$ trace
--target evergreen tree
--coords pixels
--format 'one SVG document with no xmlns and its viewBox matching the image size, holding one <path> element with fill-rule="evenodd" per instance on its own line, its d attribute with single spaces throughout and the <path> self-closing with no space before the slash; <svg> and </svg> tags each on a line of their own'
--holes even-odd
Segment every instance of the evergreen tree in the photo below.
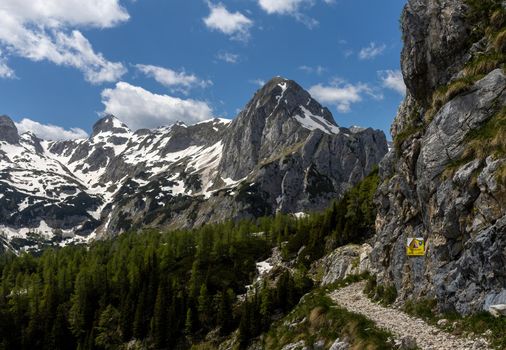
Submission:
<svg viewBox="0 0 506 350">
<path fill-rule="evenodd" d="M 122 341 L 122 336 L 120 326 L 120 314 L 118 310 L 111 305 L 108 305 L 105 309 L 100 315 L 98 325 L 96 328 L 95 344 L 100 347 L 107 350 L 117 349 Z"/>
<path fill-rule="evenodd" d="M 162 283 L 160 283 L 157 293 L 152 324 L 152 334 L 155 344 L 158 349 L 162 349 L 166 346 L 167 336 L 166 337 L 169 322 L 168 321 L 168 314 L 167 305 L 166 301 L 169 296 L 167 293 L 167 289 L 165 280 L 162 280 Z"/>
</svg>

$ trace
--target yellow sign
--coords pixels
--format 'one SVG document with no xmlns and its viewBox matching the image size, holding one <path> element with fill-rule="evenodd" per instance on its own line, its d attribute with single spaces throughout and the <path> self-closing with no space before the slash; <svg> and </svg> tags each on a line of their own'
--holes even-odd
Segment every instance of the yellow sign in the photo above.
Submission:
<svg viewBox="0 0 506 350">
<path fill-rule="evenodd" d="M 425 242 L 423 238 L 408 238 L 407 241 L 407 255 L 410 256 L 424 256 L 425 254 Z"/>
</svg>

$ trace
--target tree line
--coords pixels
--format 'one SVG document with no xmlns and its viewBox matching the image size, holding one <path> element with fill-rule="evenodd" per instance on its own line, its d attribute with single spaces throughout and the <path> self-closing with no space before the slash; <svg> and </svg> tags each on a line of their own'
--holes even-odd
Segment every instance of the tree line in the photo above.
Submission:
<svg viewBox="0 0 506 350">
<path fill-rule="evenodd" d="M 373 198 L 378 182 L 377 170 L 346 193 L 343 198 L 333 203 L 327 210 L 298 219 L 291 215 L 280 215 L 255 220 L 208 225 L 197 229 L 165 232 L 153 229 L 130 232 L 113 239 L 95 242 L 88 246 L 69 246 L 59 249 L 47 249 L 40 256 L 4 254 L 0 257 L 0 349 L 118 349 L 133 340 L 155 349 L 184 349 L 201 340 L 211 331 L 216 331 L 218 336 L 226 336 L 237 329 L 241 346 L 245 346 L 254 338 L 269 328 L 274 315 L 288 312 L 311 287 L 313 282 L 304 274 L 311 263 L 337 247 L 352 242 L 360 242 L 371 234 L 374 224 L 375 213 Z M 274 247 L 280 247 L 284 259 L 295 261 L 295 273 L 282 272 L 272 281 L 266 282 L 248 293 L 245 286 L 251 284 L 256 274 L 256 263 L 269 257 Z"/>
</svg>

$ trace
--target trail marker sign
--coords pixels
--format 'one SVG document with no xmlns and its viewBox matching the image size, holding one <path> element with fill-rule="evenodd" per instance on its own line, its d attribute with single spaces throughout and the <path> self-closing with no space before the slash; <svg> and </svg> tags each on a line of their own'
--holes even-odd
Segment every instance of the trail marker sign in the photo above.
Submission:
<svg viewBox="0 0 506 350">
<path fill-rule="evenodd" d="M 407 255 L 410 256 L 424 256 L 425 254 L 425 242 L 424 238 L 408 238 L 407 241 Z"/>
</svg>

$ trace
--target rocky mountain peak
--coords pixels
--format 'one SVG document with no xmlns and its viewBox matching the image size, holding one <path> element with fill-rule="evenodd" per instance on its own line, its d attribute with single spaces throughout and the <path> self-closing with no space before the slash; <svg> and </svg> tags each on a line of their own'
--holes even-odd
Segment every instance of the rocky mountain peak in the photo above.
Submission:
<svg viewBox="0 0 506 350">
<path fill-rule="evenodd" d="M 5 141 L 10 144 L 18 144 L 19 142 L 19 136 L 18 131 L 12 119 L 7 116 L 3 115 L 4 116 L 0 116 L 0 141 Z"/>
<path fill-rule="evenodd" d="M 123 134 L 131 132 L 129 128 L 123 123 L 113 115 L 107 115 L 96 122 L 93 126 L 93 130 L 92 137 L 93 137 L 101 133 L 105 133 L 109 132 L 115 134 Z"/>
<path fill-rule="evenodd" d="M 277 115 L 281 117 L 292 117 L 298 114 L 306 114 L 304 110 L 309 111 L 313 115 L 321 116 L 325 121 L 335 126 L 337 126 L 332 115 L 328 109 L 322 106 L 302 87 L 295 81 L 283 78 L 278 76 L 271 79 L 257 92 L 252 100 L 247 107 L 248 112 L 252 106 L 256 109 L 263 109 L 266 117 Z"/>
</svg>

